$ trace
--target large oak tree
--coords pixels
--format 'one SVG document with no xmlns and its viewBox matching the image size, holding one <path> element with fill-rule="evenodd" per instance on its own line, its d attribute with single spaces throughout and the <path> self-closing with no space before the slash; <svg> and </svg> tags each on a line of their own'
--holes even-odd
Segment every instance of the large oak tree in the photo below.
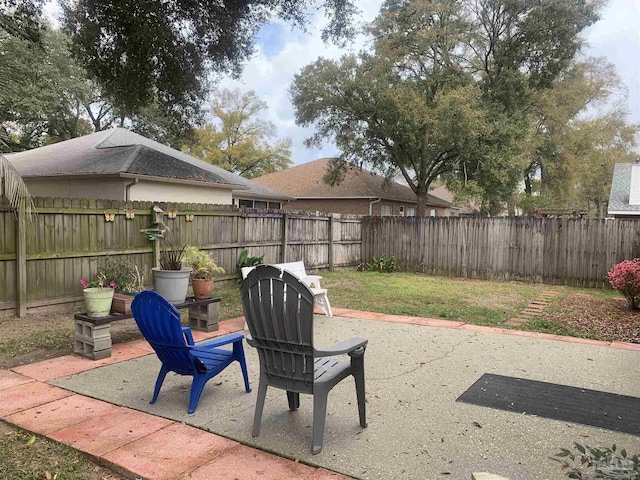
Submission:
<svg viewBox="0 0 640 480">
<path fill-rule="evenodd" d="M 369 30 L 373 38 L 373 52 L 347 56 L 338 61 L 321 59 L 306 67 L 296 76 L 291 89 L 298 124 L 305 126 L 315 125 L 318 131 L 308 142 L 317 144 L 332 138 L 342 153 L 327 176 L 330 181 L 339 181 L 343 170 L 350 165 L 366 163 L 390 177 L 400 173 L 417 195 L 419 215 L 424 215 L 428 189 L 438 176 L 478 186 L 479 192 L 490 192 L 489 198 L 503 200 L 512 195 L 524 167 L 519 144 L 528 131 L 528 115 L 536 92 L 547 88 L 572 59 L 580 46 L 579 32 L 596 20 L 595 5 L 587 0 L 439 0 L 428 2 L 416 0 L 387 0 Z"/>
</svg>

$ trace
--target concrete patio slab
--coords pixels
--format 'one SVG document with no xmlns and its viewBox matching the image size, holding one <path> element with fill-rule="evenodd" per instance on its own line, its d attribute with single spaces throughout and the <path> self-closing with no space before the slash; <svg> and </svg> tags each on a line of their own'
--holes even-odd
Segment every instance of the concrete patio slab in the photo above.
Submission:
<svg viewBox="0 0 640 480">
<path fill-rule="evenodd" d="M 117 471 L 133 475 L 137 477 L 158 480 L 169 480 L 178 479 L 198 468 L 208 463 L 228 450 L 239 445 L 238 443 L 183 424 L 173 424 L 115 450 L 102 457 L 113 465 Z"/>
<path fill-rule="evenodd" d="M 93 417 L 81 423 L 51 433 L 49 437 L 94 456 L 101 456 L 174 423 L 166 419 L 125 408 L 119 408 L 101 415 Z M 176 450 L 176 455 L 180 453 Z"/>
<path fill-rule="evenodd" d="M 8 422 L 30 431 L 45 435 L 82 422 L 108 412 L 115 411 L 118 407 L 108 403 L 78 395 L 73 395 L 48 403 L 5 417 Z"/>
<path fill-rule="evenodd" d="M 29 382 L 2 390 L 0 406 L 0 417 L 3 417 L 69 396 L 73 394 L 72 392 L 38 382 Z"/>
<path fill-rule="evenodd" d="M 0 390 L 31 382 L 33 381 L 33 379 L 13 372 L 8 370 L 0 370 Z"/>
<path fill-rule="evenodd" d="M 316 344 L 321 346 L 356 335 L 370 339 L 366 357 L 367 405 L 369 429 L 359 428 L 353 382 L 345 380 L 330 393 L 323 453 L 315 456 L 310 454 L 311 398 L 303 395 L 299 411 L 289 412 L 285 392 L 274 389 L 268 391 L 259 438 L 250 437 L 259 368 L 255 350 L 245 347 L 253 393 L 244 393 L 240 368 L 234 364 L 208 384 L 193 415 L 186 415 L 190 378 L 168 375 L 157 404 L 148 404 L 160 364 L 153 354 L 55 380 L 50 382 L 80 393 L 189 424 L 270 452 L 355 477 L 369 479 L 470 478 L 471 472 L 491 472 L 515 480 L 561 478 L 558 465 L 548 459 L 563 447 L 568 448 L 576 441 L 596 446 L 609 446 L 614 443 L 631 451 L 640 450 L 640 438 L 590 427 L 459 403 L 454 401 L 484 373 L 495 373 L 640 397 L 640 355 L 635 351 L 522 336 L 498 334 L 490 328 L 456 329 L 335 317 L 329 318 L 318 316 L 315 325 Z M 204 465 L 192 478 L 203 478 L 214 470 Z M 217 459 L 221 462 L 235 447 Z"/>
<path fill-rule="evenodd" d="M 185 479 L 194 480 L 209 480 L 213 479 L 220 480 L 294 480 L 307 479 L 316 472 L 315 468 L 264 452 L 241 445 L 226 452 L 209 463 L 189 474 Z"/>
</svg>

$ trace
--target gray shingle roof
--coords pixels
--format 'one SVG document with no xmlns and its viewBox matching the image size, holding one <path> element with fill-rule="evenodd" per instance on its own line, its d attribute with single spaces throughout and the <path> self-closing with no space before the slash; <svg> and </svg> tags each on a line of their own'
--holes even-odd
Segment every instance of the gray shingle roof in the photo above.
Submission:
<svg viewBox="0 0 640 480">
<path fill-rule="evenodd" d="M 630 214 L 640 214 L 640 205 L 629 205 L 630 190 L 631 184 L 631 175 L 632 167 L 639 164 L 625 163 L 615 163 L 608 207 L 608 213 L 613 215 L 613 212 L 627 212 Z"/>
<path fill-rule="evenodd" d="M 256 197 L 269 199 L 288 200 L 287 196 L 273 189 L 257 184 L 225 170 L 195 158 L 185 153 L 164 145 L 123 128 L 114 128 L 103 131 L 23 152 L 7 155 L 7 157 L 23 177 L 29 177 L 104 174 L 118 174 L 122 173 L 196 181 L 229 186 L 242 197 Z"/>
<path fill-rule="evenodd" d="M 417 203 L 416 194 L 407 186 L 393 181 L 388 184 L 383 177 L 364 169 L 353 168 L 349 169 L 340 184 L 333 186 L 326 185 L 323 179 L 331 159 L 323 158 L 308 162 L 283 170 L 259 177 L 253 180 L 263 185 L 276 188 L 295 198 L 350 198 L 359 197 L 378 198 Z M 448 208 L 453 207 L 452 203 L 428 193 L 428 205 Z"/>
</svg>

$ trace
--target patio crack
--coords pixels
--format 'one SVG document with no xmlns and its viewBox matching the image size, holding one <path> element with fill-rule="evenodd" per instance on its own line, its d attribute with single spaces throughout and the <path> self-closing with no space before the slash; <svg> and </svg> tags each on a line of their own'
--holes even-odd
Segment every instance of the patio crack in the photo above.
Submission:
<svg viewBox="0 0 640 480">
<path fill-rule="evenodd" d="M 415 367 L 411 369 L 395 375 L 384 377 L 366 378 L 367 381 L 374 380 L 376 381 L 381 380 L 386 380 L 398 378 L 412 373 L 423 367 L 447 358 L 460 346 L 470 340 L 474 338 L 478 335 L 477 331 L 470 336 L 452 345 L 450 349 L 440 357 L 433 358 L 427 361 L 421 362 Z"/>
</svg>

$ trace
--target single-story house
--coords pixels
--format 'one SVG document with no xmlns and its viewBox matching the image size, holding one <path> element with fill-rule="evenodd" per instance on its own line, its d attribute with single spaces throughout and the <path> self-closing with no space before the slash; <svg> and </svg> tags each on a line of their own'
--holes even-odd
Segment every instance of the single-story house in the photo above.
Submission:
<svg viewBox="0 0 640 480">
<path fill-rule="evenodd" d="M 335 213 L 388 216 L 393 215 L 415 216 L 417 202 L 415 193 L 407 186 L 396 182 L 386 183 L 384 177 L 363 169 L 350 169 L 341 183 L 335 186 L 327 185 L 323 180 L 330 158 L 322 158 L 253 179 L 257 183 L 277 190 L 295 199 L 285 205 L 285 209 L 296 210 L 321 211 Z M 427 210 L 431 216 L 450 216 L 454 207 L 451 203 L 429 194 Z"/>
<path fill-rule="evenodd" d="M 32 196 L 102 199 L 115 200 L 226 204 L 233 204 L 258 208 L 279 208 L 291 198 L 277 191 L 256 183 L 123 128 L 114 128 L 30 150 L 6 155 L 24 180 Z"/>
<path fill-rule="evenodd" d="M 478 214 L 479 208 L 474 202 L 469 202 L 465 204 L 459 204 L 455 202 L 454 194 L 447 189 L 446 185 L 441 185 L 430 190 L 429 193 L 436 197 L 446 201 L 451 202 L 454 206 L 452 210 L 452 216 L 474 216 Z"/>
<path fill-rule="evenodd" d="M 615 163 L 608 206 L 608 216 L 619 218 L 640 218 L 640 160 L 635 163 Z"/>
</svg>

